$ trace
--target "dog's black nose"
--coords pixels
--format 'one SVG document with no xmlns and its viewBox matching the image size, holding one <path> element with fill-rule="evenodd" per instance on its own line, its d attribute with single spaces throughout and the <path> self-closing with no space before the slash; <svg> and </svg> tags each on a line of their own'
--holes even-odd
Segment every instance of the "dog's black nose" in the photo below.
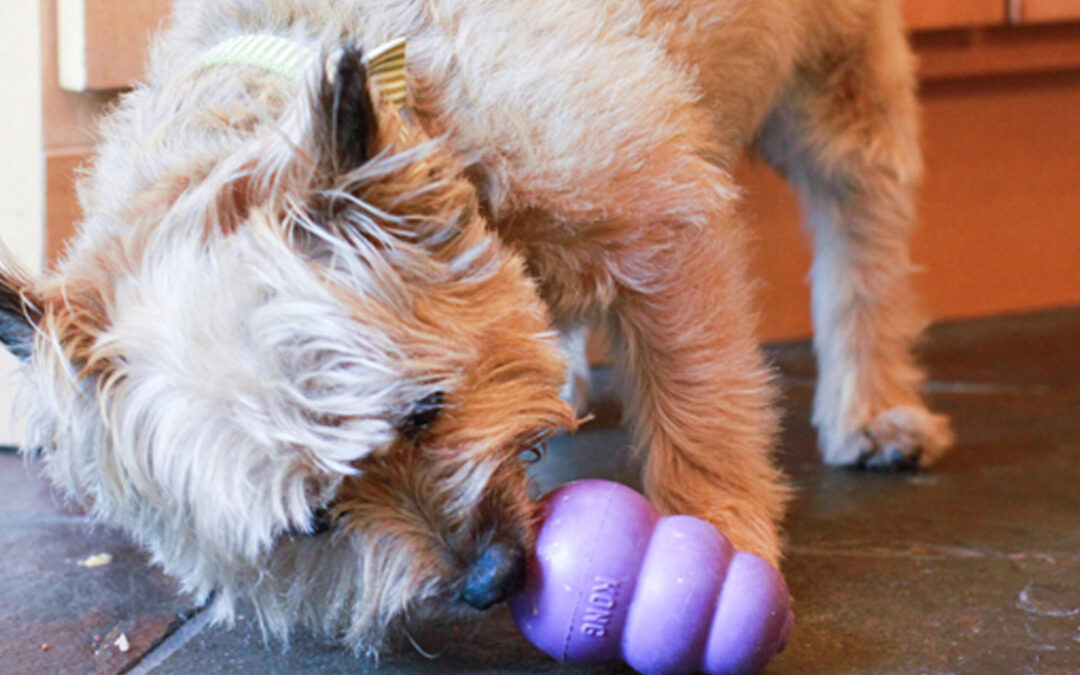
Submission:
<svg viewBox="0 0 1080 675">
<path fill-rule="evenodd" d="M 524 553 L 521 548 L 502 542 L 497 542 L 488 546 L 472 564 L 468 570 L 461 598 L 464 602 L 477 609 L 484 610 L 504 600 L 521 587 L 524 581 L 525 564 Z"/>
</svg>

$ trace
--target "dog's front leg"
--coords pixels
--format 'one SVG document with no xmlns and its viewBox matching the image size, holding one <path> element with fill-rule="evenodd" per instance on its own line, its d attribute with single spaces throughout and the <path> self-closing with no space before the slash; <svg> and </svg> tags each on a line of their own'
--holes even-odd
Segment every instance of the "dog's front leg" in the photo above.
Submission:
<svg viewBox="0 0 1080 675">
<path fill-rule="evenodd" d="M 641 206 L 641 240 L 620 255 L 618 294 L 612 308 L 622 374 L 629 379 L 627 415 L 640 448 L 648 452 L 644 478 L 647 494 L 663 512 L 698 515 L 716 524 L 738 548 L 759 554 L 775 565 L 780 557 L 779 525 L 788 493 L 770 457 L 777 424 L 772 378 L 755 339 L 755 315 L 750 308 L 751 294 L 745 275 L 746 254 L 741 230 L 735 220 L 725 174 L 703 160 L 693 160 L 679 175 L 685 176 L 674 197 L 660 196 Z"/>
</svg>

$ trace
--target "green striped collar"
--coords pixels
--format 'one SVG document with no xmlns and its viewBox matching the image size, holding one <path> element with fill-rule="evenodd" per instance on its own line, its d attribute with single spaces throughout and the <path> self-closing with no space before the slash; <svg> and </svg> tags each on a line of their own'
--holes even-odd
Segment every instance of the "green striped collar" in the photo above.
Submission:
<svg viewBox="0 0 1080 675">
<path fill-rule="evenodd" d="M 296 41 L 268 34 L 253 34 L 236 37 L 220 43 L 205 53 L 198 63 L 199 70 L 205 69 L 221 65 L 249 65 L 282 75 L 290 79 L 297 80 L 307 64 L 314 58 L 314 52 Z"/>
<path fill-rule="evenodd" d="M 315 51 L 293 40 L 269 34 L 251 34 L 235 37 L 218 44 L 205 53 L 196 65 L 201 70 L 221 65 L 248 65 L 279 74 L 292 80 L 299 80 L 304 70 L 315 57 Z M 396 38 L 364 54 L 364 60 L 370 80 L 381 95 L 399 107 L 405 106 L 407 87 L 405 76 L 405 38 Z"/>
</svg>

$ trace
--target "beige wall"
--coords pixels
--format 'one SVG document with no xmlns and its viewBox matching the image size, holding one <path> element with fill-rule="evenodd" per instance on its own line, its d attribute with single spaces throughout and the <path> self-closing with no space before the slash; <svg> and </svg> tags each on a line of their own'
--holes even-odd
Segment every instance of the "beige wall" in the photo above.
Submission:
<svg viewBox="0 0 1080 675">
<path fill-rule="evenodd" d="M 0 118 L 3 122 L 3 132 L 0 136 L 0 239 L 26 266 L 40 271 L 44 258 L 44 194 L 41 188 L 44 176 L 42 95 L 42 73 L 38 6 L 34 3 L 23 0 L 8 0 L 0 4 L 0 79 L 4 91 L 0 99 Z M 0 445 L 17 444 L 22 435 L 22 426 L 11 413 L 20 383 L 16 360 L 0 348 Z"/>
<path fill-rule="evenodd" d="M 41 152 L 43 133 L 42 96 L 42 72 L 38 8 L 34 2 L 10 1 L 0 4 L 0 80 L 3 84 L 3 94 L 0 98 L 0 118 L 3 122 L 4 133 L 0 135 L 0 217 L 0 239 L 22 260 L 36 269 L 40 268 L 43 258 L 43 231 L 41 226 L 44 209 L 44 196 L 40 188 L 45 169 Z"/>
</svg>

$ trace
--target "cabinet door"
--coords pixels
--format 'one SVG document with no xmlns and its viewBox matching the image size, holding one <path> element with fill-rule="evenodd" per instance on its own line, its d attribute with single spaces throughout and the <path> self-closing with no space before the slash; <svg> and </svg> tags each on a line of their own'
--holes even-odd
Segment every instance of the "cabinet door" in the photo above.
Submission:
<svg viewBox="0 0 1080 675">
<path fill-rule="evenodd" d="M 971 26 L 993 24 L 1004 24 L 1007 19 L 1008 0 L 904 0 L 903 5 L 904 17 L 908 27 L 915 30 L 928 29 L 958 28 Z"/>
<path fill-rule="evenodd" d="M 1019 0 L 1020 14 L 1021 21 L 1030 23 L 1039 22 L 1057 21 L 1080 20 L 1080 0 Z"/>
<path fill-rule="evenodd" d="M 112 90 L 126 87 L 141 76 L 150 36 L 168 12 L 172 0 L 42 0 L 57 3 L 59 42 L 59 69 L 61 86 L 70 91 Z"/>
</svg>

